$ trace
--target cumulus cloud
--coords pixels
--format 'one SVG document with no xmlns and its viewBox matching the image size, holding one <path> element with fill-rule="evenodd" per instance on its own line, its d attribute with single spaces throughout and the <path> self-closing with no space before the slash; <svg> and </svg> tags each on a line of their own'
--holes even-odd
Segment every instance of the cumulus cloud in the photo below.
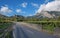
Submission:
<svg viewBox="0 0 60 38">
<path fill-rule="evenodd" d="M 13 11 L 12 12 L 12 8 L 11 10 L 6 4 L 5 6 L 1 6 L 0 10 L 0 14 L 7 15 L 5 16 L 10 16 Z"/>
<path fill-rule="evenodd" d="M 29 16 L 33 16 L 31 13 Z"/>
<path fill-rule="evenodd" d="M 60 11 L 60 1 L 51 1 L 53 2 L 49 2 L 46 4 L 42 4 L 38 10 L 37 12 L 41 12 L 42 10 L 47 11 Z"/>
<path fill-rule="evenodd" d="M 43 9 L 44 11 L 45 5 L 45 4 L 42 4 L 37 11 L 39 14 Z"/>
<path fill-rule="evenodd" d="M 9 13 L 13 11 L 6 6 L 2 6 L 0 10 L 0 12 L 5 13 Z"/>
<path fill-rule="evenodd" d="M 31 3 L 31 5 L 35 7 L 39 7 L 39 5 L 35 3 Z"/>
<path fill-rule="evenodd" d="M 16 9 L 17 14 L 18 13 L 21 13 L 23 11 L 20 9 Z"/>
<path fill-rule="evenodd" d="M 60 1 L 60 0 L 54 0 L 56 1 Z"/>
<path fill-rule="evenodd" d="M 18 14 L 21 13 L 25 14 L 26 12 L 21 9 L 17 9 L 15 10 Z"/>
<path fill-rule="evenodd" d="M 48 14 L 50 13 L 44 12 L 42 13 L 42 11 L 60 11 L 60 1 L 56 0 L 55 1 L 49 2 L 46 4 L 42 4 L 37 11 L 37 13 L 41 13 L 45 16 L 48 17 L 46 16 L 51 17 L 56 16 L 54 14 L 52 15 Z"/>
<path fill-rule="evenodd" d="M 45 0 L 45 4 L 46 3 L 50 0 Z"/>
<path fill-rule="evenodd" d="M 27 3 L 25 2 L 20 5 L 25 8 L 27 5 Z"/>
<path fill-rule="evenodd" d="M 46 4 L 45 10 L 50 11 L 60 11 L 60 1 L 55 1 L 51 2 L 48 2 L 50 3 Z"/>
</svg>

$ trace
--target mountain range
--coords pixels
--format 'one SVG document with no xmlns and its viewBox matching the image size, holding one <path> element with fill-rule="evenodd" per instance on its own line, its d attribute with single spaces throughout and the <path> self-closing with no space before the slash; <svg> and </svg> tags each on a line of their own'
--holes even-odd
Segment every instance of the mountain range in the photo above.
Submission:
<svg viewBox="0 0 60 38">
<path fill-rule="evenodd" d="M 60 16 L 60 11 L 41 11 L 41 12 L 36 14 L 35 17 L 40 18 L 56 18 Z"/>
<path fill-rule="evenodd" d="M 42 11 L 38 13 L 36 13 L 36 14 L 32 16 L 28 16 L 27 18 L 56 18 L 60 16 L 60 11 Z M 20 18 L 24 18 L 26 17 L 19 15 L 15 15 L 17 16 L 12 16 L 9 18 L 14 18 L 15 17 Z M 9 17 L 1 14 L 0 13 L 0 18 L 7 18 Z"/>
</svg>

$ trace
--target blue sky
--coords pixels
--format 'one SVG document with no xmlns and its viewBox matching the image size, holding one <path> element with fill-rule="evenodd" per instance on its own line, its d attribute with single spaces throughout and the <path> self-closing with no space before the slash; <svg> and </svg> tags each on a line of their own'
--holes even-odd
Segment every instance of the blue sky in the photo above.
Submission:
<svg viewBox="0 0 60 38">
<path fill-rule="evenodd" d="M 29 16 L 34 15 L 41 5 L 45 3 L 45 1 L 47 5 L 47 1 L 49 2 L 53 0 L 1 0 L 0 1 L 0 13 L 4 15 L 11 16 L 16 14 L 25 16 Z"/>
</svg>

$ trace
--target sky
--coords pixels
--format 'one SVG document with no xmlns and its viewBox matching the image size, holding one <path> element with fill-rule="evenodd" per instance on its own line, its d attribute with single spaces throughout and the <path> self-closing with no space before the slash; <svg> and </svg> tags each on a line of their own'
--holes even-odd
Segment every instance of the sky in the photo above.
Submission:
<svg viewBox="0 0 60 38">
<path fill-rule="evenodd" d="M 0 0 L 0 14 L 2 14 L 8 16 L 18 15 L 29 16 L 35 15 L 37 11 L 40 11 L 43 6 L 43 4 L 47 4 L 46 5 L 50 2 L 55 1 L 57 0 Z"/>
</svg>

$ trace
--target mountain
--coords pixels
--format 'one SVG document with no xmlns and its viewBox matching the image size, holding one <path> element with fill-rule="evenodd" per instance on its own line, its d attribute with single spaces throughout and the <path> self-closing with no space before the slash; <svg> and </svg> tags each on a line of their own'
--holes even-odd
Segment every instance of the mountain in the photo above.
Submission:
<svg viewBox="0 0 60 38">
<path fill-rule="evenodd" d="M 0 13 L 0 18 L 7 18 L 9 17 L 1 14 Z"/>
<path fill-rule="evenodd" d="M 45 4 L 42 4 L 37 11 L 38 13 L 37 12 L 36 16 L 40 17 L 44 17 L 47 18 L 45 17 L 50 18 L 56 18 L 60 16 L 60 1 L 55 1 L 57 0 L 53 1 L 52 1 Z"/>
<path fill-rule="evenodd" d="M 41 11 L 41 12 L 36 14 L 35 17 L 42 18 L 56 18 L 60 16 L 60 11 Z"/>
<path fill-rule="evenodd" d="M 55 17 L 57 17 L 60 16 L 60 11 L 48 11 L 48 13 L 50 13 L 51 15 L 53 15 L 53 16 L 55 15 Z M 54 15 L 53 15 L 54 14 Z"/>
<path fill-rule="evenodd" d="M 14 21 L 23 21 L 25 17 L 21 15 L 13 15 L 15 16 L 11 16 L 10 19 L 12 19 Z"/>
<path fill-rule="evenodd" d="M 13 17 L 18 18 L 24 18 L 24 16 L 20 15 L 13 15 L 15 16 L 11 16 L 11 18 L 15 18 Z"/>
</svg>

